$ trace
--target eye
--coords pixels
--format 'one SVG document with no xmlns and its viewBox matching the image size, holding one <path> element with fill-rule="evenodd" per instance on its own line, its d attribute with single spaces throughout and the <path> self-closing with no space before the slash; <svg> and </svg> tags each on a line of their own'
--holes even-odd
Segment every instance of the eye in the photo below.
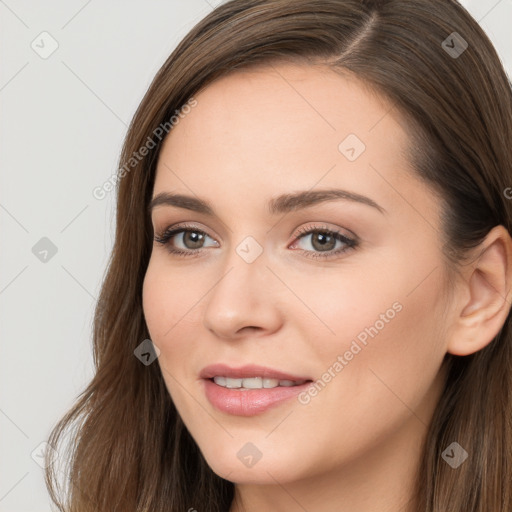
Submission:
<svg viewBox="0 0 512 512">
<path fill-rule="evenodd" d="M 327 258 L 334 257 L 356 247 L 359 243 L 356 239 L 347 237 L 337 230 L 333 230 L 326 227 L 315 227 L 317 226 L 299 230 L 299 236 L 297 236 L 297 240 L 291 247 L 296 245 L 311 236 L 309 243 L 302 244 L 308 247 L 304 251 L 306 256 L 314 258 Z M 337 243 L 339 247 L 335 250 Z"/>
<path fill-rule="evenodd" d="M 166 247 L 169 252 L 173 254 L 188 256 L 198 254 L 204 246 L 204 240 L 210 237 L 203 231 L 194 226 L 181 226 L 171 229 L 167 229 L 162 233 L 155 236 L 155 241 Z M 218 243 L 214 241 L 214 246 Z M 177 247 L 173 244 L 178 244 L 178 247 Z"/>
<path fill-rule="evenodd" d="M 290 247 L 294 248 L 298 243 L 311 236 L 310 243 L 303 244 L 310 247 L 308 248 L 302 247 L 302 251 L 307 257 L 316 258 L 325 258 L 334 257 L 351 249 L 356 247 L 359 243 L 356 239 L 347 237 L 337 230 L 330 229 L 325 226 L 320 227 L 315 226 L 308 229 L 299 230 L 294 243 Z M 175 228 L 165 230 L 161 233 L 155 236 L 155 241 L 160 244 L 166 247 L 171 254 L 182 256 L 196 256 L 200 254 L 205 247 L 204 243 L 207 238 L 213 239 L 213 244 L 209 246 L 218 247 L 218 243 L 202 230 L 192 225 L 183 225 Z"/>
</svg>

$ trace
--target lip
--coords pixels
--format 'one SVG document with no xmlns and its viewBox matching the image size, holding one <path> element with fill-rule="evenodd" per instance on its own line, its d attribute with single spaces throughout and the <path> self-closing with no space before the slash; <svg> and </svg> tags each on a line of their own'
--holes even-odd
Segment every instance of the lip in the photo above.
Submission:
<svg viewBox="0 0 512 512">
<path fill-rule="evenodd" d="M 236 368 L 223 364 L 216 364 L 205 367 L 199 374 L 204 385 L 204 390 L 206 397 L 213 407 L 222 412 L 238 416 L 254 416 L 279 405 L 301 393 L 312 383 L 312 379 L 306 376 L 299 376 L 266 367 L 255 365 L 248 365 Z M 241 378 L 258 377 L 297 381 L 306 380 L 303 384 L 295 386 L 243 390 L 226 388 L 218 385 L 212 380 L 214 376 L 223 376 L 233 378 Z"/>
<path fill-rule="evenodd" d="M 279 370 L 257 365 L 247 365 L 235 368 L 221 363 L 206 366 L 200 373 L 200 377 L 204 379 L 210 379 L 216 376 L 223 376 L 231 378 L 247 378 L 254 377 L 271 378 L 281 380 L 291 380 L 295 381 L 306 380 L 313 380 L 308 376 L 299 376 L 290 374 Z"/>
</svg>

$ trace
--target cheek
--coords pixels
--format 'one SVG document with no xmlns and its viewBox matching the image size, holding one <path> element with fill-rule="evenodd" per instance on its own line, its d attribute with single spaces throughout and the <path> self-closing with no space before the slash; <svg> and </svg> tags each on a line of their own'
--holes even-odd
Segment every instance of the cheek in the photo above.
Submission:
<svg viewBox="0 0 512 512">
<path fill-rule="evenodd" d="M 308 297 L 307 305 L 311 311 L 317 312 L 318 320 L 308 314 L 295 315 L 295 322 L 299 322 L 298 329 L 308 334 L 306 338 L 309 342 L 304 351 L 308 361 L 315 361 L 317 373 L 321 380 L 317 395 L 336 401 L 342 395 L 345 403 L 355 396 L 378 411 L 388 402 L 400 403 L 399 396 L 405 403 L 418 404 L 435 378 L 445 354 L 442 319 L 446 304 L 442 288 L 443 278 L 440 262 L 433 243 L 424 242 L 397 250 L 381 251 L 376 259 L 349 268 L 347 264 L 339 278 L 339 286 L 334 283 L 332 275 L 319 276 L 314 279 L 296 279 L 295 291 L 299 297 Z M 359 411 L 359 406 L 354 402 L 353 408 Z M 314 330 L 312 318 L 316 321 Z"/>
<path fill-rule="evenodd" d="M 414 283 L 419 283 L 425 274 L 419 267 L 402 268 L 401 273 L 369 271 L 367 275 L 373 284 L 365 289 L 354 285 L 365 281 L 355 276 L 353 286 L 345 281 L 352 293 L 337 293 L 334 298 L 337 302 L 337 308 L 330 307 L 327 318 L 337 336 L 323 336 L 324 343 L 315 345 L 316 354 L 309 356 L 321 360 L 324 373 L 320 377 L 321 382 L 318 387 L 318 406 L 342 401 L 343 407 L 352 412 L 355 425 L 365 425 L 372 429 L 367 420 L 368 410 L 375 417 L 391 422 L 411 410 L 419 410 L 435 379 L 445 354 L 442 324 L 439 323 L 445 306 L 441 288 L 441 276 L 438 269 L 415 288 Z"/>
<path fill-rule="evenodd" d="M 201 288 L 199 280 L 192 279 L 175 268 L 169 268 L 159 256 L 150 260 L 144 280 L 142 294 L 144 317 L 153 341 L 161 343 L 176 338 L 176 332 L 184 325 L 189 324 L 194 315 L 194 310 L 201 296 Z"/>
<path fill-rule="evenodd" d="M 180 338 L 179 333 L 185 323 L 191 321 L 185 314 L 190 307 L 184 295 L 190 288 L 184 289 L 182 285 L 176 282 L 175 276 L 178 272 L 170 272 L 159 261 L 154 259 L 150 261 L 144 280 L 142 297 L 144 316 L 151 340 L 160 350 L 158 361 L 162 371 L 162 375 L 170 392 L 174 386 L 174 377 L 182 379 L 176 372 L 176 361 L 183 361 L 183 351 L 187 345 L 179 342 Z M 180 290 L 179 295 L 175 290 Z"/>
<path fill-rule="evenodd" d="M 168 390 L 176 404 L 179 408 L 182 401 L 180 383 L 191 382 L 198 377 L 192 372 L 197 366 L 195 360 L 201 353 L 201 300 L 208 291 L 201 279 L 194 279 L 188 274 L 176 268 L 169 268 L 164 258 L 156 257 L 150 261 L 143 283 L 142 298 L 144 315 L 150 338 L 160 351 L 158 362 Z"/>
<path fill-rule="evenodd" d="M 412 268 L 398 276 L 387 273 L 370 273 L 374 284 L 365 290 L 349 286 L 344 292 L 332 291 L 332 297 L 337 303 L 321 310 L 326 316 L 322 317 L 335 331 L 336 335 L 324 334 L 312 340 L 305 354 L 308 361 L 317 361 L 317 380 L 309 393 L 304 395 L 297 416 L 301 421 L 287 423 L 290 437 L 310 434 L 330 441 L 322 451 L 323 463 L 336 464 L 341 454 L 347 454 L 347 446 L 356 451 L 368 449 L 399 430 L 408 420 L 421 429 L 428 423 L 438 396 L 437 375 L 445 353 L 438 319 L 444 307 L 440 289 L 441 276 L 434 273 L 413 291 L 412 283 L 420 281 L 421 270 Z M 327 420 L 318 422 L 319 417 Z"/>
</svg>

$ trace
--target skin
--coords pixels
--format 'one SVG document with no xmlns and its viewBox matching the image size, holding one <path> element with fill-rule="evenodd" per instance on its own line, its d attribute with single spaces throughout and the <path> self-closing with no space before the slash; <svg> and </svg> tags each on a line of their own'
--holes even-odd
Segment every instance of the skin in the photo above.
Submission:
<svg viewBox="0 0 512 512">
<path fill-rule="evenodd" d="M 187 194 L 208 200 L 216 212 L 215 217 L 167 205 L 156 207 L 151 215 L 155 234 L 185 222 L 207 233 L 202 252 L 196 257 L 172 255 L 165 246 L 155 242 L 144 282 L 143 309 L 151 338 L 161 351 L 158 361 L 168 390 L 180 414 L 213 471 L 236 484 L 236 501 L 230 512 L 242 510 L 372 512 L 413 511 L 412 489 L 426 432 L 445 380 L 442 363 L 446 353 L 467 355 L 486 346 L 502 327 L 510 308 L 511 240 L 505 228 L 495 227 L 462 270 L 451 293 L 446 293 L 447 269 L 440 247 L 440 199 L 416 177 L 403 152 L 408 144 L 407 129 L 391 106 L 353 77 L 337 74 L 325 67 L 284 63 L 225 75 L 195 96 L 199 104 L 169 133 L 159 158 L 153 196 L 165 191 Z M 334 378 L 305 405 L 293 399 L 253 417 L 240 417 L 217 411 L 205 397 L 199 371 L 208 364 L 224 362 L 232 366 L 253 363 L 319 379 L 350 348 L 352 341 L 398 302 L 402 307 Z M 329 201 L 283 215 L 270 215 L 265 202 L 282 193 L 338 187 L 370 197 L 386 211 L 346 200 Z M 299 228 L 320 229 L 327 227 L 348 236 L 355 234 L 361 243 L 347 252 L 334 254 L 344 243 L 327 246 L 330 257 L 313 259 L 306 254 L 324 254 L 311 233 L 298 240 Z M 337 147 L 350 134 L 356 134 L 367 148 L 355 161 L 349 161 Z M 257 240 L 263 252 L 253 263 L 246 263 L 235 250 L 248 235 Z M 241 463 L 236 453 L 249 441 L 263 454 L 252 468 Z M 198 247 L 178 234 L 168 244 L 192 252 Z"/>
</svg>

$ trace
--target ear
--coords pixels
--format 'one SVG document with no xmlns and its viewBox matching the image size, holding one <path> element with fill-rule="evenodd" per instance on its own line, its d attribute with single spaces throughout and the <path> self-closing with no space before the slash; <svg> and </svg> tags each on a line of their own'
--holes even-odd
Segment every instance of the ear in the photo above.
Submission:
<svg viewBox="0 0 512 512">
<path fill-rule="evenodd" d="M 464 282 L 454 300 L 460 301 L 455 310 L 457 315 L 447 342 L 447 352 L 454 355 L 465 356 L 476 352 L 488 345 L 500 331 L 506 320 L 511 307 L 512 296 L 511 292 L 512 274 L 512 241 L 509 233 L 504 226 L 500 225 L 492 229 L 478 247 L 474 249 L 477 256 L 463 272 L 465 277 Z"/>
</svg>

